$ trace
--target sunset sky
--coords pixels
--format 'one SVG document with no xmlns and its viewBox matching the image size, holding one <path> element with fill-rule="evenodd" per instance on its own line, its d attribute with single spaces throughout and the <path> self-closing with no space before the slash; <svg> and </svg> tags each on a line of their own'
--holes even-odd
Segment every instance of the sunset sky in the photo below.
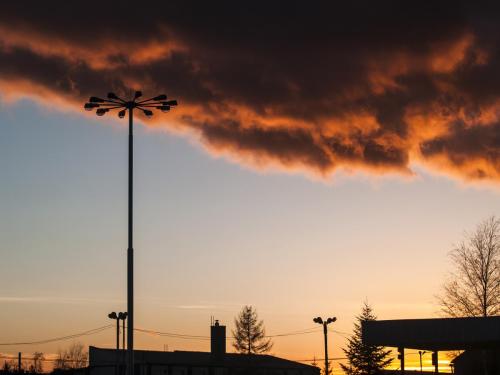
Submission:
<svg viewBox="0 0 500 375">
<path fill-rule="evenodd" d="M 0 260 L 0 344 L 41 340 L 85 331 L 109 324 L 108 312 L 126 310 L 127 182 L 127 124 L 113 113 L 101 118 L 82 109 L 89 95 L 104 96 L 110 90 L 127 97 L 138 88 L 148 97 L 164 92 L 180 106 L 166 115 L 158 111 L 151 119 L 137 117 L 135 147 L 136 327 L 157 331 L 208 336 L 211 315 L 230 328 L 243 304 L 256 307 L 270 335 L 314 329 L 313 316 L 337 316 L 330 335 L 330 356 L 343 357 L 341 350 L 364 301 L 368 301 L 380 319 L 438 317 L 437 295 L 451 268 L 448 253 L 464 234 L 482 220 L 499 212 L 500 148 L 500 63 L 498 11 L 454 2 L 385 2 L 377 5 L 323 6 L 222 3 L 157 5 L 137 11 L 111 5 L 58 5 L 57 10 L 34 2 L 30 7 L 3 3 L 0 15 Z M 323 334 L 318 326 L 314 333 L 276 338 L 272 354 L 292 359 L 323 358 Z M 136 348 L 159 350 L 209 350 L 209 342 L 135 333 Z M 72 340 L 47 344 L 0 346 L 1 355 L 39 351 L 54 353 Z M 87 345 L 113 347 L 114 329 L 78 339 Z M 419 356 L 409 356 L 408 363 L 416 365 Z"/>
</svg>

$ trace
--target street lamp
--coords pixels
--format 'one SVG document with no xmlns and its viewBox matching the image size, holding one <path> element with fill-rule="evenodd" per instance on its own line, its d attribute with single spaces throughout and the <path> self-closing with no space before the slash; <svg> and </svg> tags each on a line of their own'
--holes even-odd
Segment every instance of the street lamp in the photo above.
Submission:
<svg viewBox="0 0 500 375">
<path fill-rule="evenodd" d="M 325 356 L 325 375 L 329 375 L 328 368 L 329 367 L 328 362 L 328 346 L 327 341 L 328 343 L 327 334 L 327 325 L 336 321 L 337 319 L 336 317 L 328 318 L 325 322 L 321 317 L 317 317 L 312 320 L 316 323 L 323 325 L 324 338 Z"/>
<path fill-rule="evenodd" d="M 116 349 L 119 350 L 119 320 L 118 316 L 116 312 L 110 312 L 112 313 L 108 314 L 108 318 L 116 320 L 117 325 L 116 326 L 117 330 L 116 331 Z"/>
<path fill-rule="evenodd" d="M 419 351 L 418 354 L 419 352 L 420 362 L 420 373 L 422 374 L 423 369 L 422 364 L 422 356 L 426 353 L 428 352 L 426 351 Z"/>
<path fill-rule="evenodd" d="M 107 96 L 107 100 L 97 97 L 90 97 L 88 102 L 84 106 L 85 110 L 90 111 L 95 109 L 98 116 L 102 116 L 111 110 L 117 109 L 119 118 L 124 118 L 128 110 L 129 126 L 129 133 L 128 174 L 128 238 L 127 261 L 127 308 L 129 322 L 127 328 L 127 360 L 128 364 L 127 369 L 128 375 L 134 375 L 133 338 L 134 317 L 133 272 L 133 116 L 134 108 L 142 111 L 146 117 L 150 118 L 153 114 L 152 109 L 158 109 L 163 112 L 167 112 L 173 107 L 177 105 L 177 100 L 167 100 L 167 96 L 163 94 L 144 100 L 137 100 L 143 96 L 141 91 L 136 91 L 133 100 L 126 101 L 110 91 Z"/>
<path fill-rule="evenodd" d="M 122 336 L 123 341 L 122 348 L 124 351 L 125 349 L 125 320 L 127 319 L 128 313 L 126 312 L 120 312 L 118 315 L 118 319 L 123 321 Z"/>
<path fill-rule="evenodd" d="M 117 324 L 116 339 L 116 347 L 118 351 L 119 349 L 119 337 L 120 333 L 119 326 L 119 320 L 123 320 L 123 345 L 122 349 L 125 349 L 125 320 L 127 317 L 127 312 L 118 312 L 120 313 L 114 312 L 110 312 L 112 313 L 108 314 L 108 318 L 115 320 L 116 320 Z"/>
</svg>

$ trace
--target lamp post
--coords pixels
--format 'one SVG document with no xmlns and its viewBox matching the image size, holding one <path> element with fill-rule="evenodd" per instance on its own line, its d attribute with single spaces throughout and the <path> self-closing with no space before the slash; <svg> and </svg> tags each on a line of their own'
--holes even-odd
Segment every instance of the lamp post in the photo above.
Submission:
<svg viewBox="0 0 500 375">
<path fill-rule="evenodd" d="M 119 324 L 120 320 L 123 320 L 123 344 L 122 349 L 125 349 L 125 320 L 127 317 L 127 312 L 118 312 L 120 313 L 114 312 L 110 312 L 112 313 L 108 314 L 108 318 L 115 320 L 116 320 L 117 324 L 116 337 L 116 349 L 119 350 L 119 341 L 120 331 Z"/>
<path fill-rule="evenodd" d="M 111 92 L 107 94 L 107 99 L 103 99 L 98 97 L 90 97 L 88 102 L 84 106 L 85 110 L 91 111 L 95 109 L 98 116 L 102 116 L 111 110 L 117 109 L 119 118 L 124 118 L 128 110 L 129 129 L 128 146 L 128 231 L 127 266 L 127 310 L 129 322 L 127 329 L 127 371 L 128 375 L 134 375 L 133 339 L 134 313 L 133 252 L 133 146 L 133 115 L 134 109 L 141 110 L 148 119 L 153 115 L 152 109 L 158 109 L 164 112 L 168 112 L 170 108 L 177 105 L 177 100 L 167 100 L 167 96 L 163 94 L 149 99 L 137 100 L 142 97 L 142 92 L 136 91 L 133 100 L 126 101 Z"/>
<path fill-rule="evenodd" d="M 118 319 L 123 321 L 122 336 L 123 343 L 122 344 L 122 350 L 125 350 L 126 346 L 125 345 L 125 336 L 126 338 L 125 331 L 125 320 L 127 319 L 128 313 L 126 312 L 120 312 L 118 315 Z"/>
<path fill-rule="evenodd" d="M 124 367 L 125 366 L 126 360 L 124 357 L 126 347 L 125 344 L 126 331 L 125 330 L 125 321 L 129 313 L 125 312 L 120 312 L 118 315 L 118 320 L 122 320 L 123 324 L 122 335 L 122 353 L 118 356 L 120 356 L 120 363 L 118 367 L 118 373 L 122 375 L 122 369 L 121 371 L 122 363 Z"/>
<path fill-rule="evenodd" d="M 312 320 L 316 323 L 323 325 L 324 338 L 325 358 L 325 375 L 329 375 L 329 373 L 328 366 L 329 368 L 328 359 L 328 343 L 327 334 L 328 330 L 327 329 L 327 325 L 336 321 L 337 319 L 336 317 L 328 318 L 325 322 L 321 317 L 317 317 Z"/>
<path fill-rule="evenodd" d="M 120 335 L 119 328 L 119 320 L 118 316 L 116 312 L 110 312 L 112 313 L 108 314 L 108 318 L 116 320 L 117 325 L 116 326 L 116 349 L 119 350 L 119 333 Z"/>
<path fill-rule="evenodd" d="M 420 371 L 421 375 L 423 373 L 422 358 L 425 353 L 428 353 L 425 351 L 419 351 L 418 354 L 419 352 L 420 364 Z"/>
</svg>

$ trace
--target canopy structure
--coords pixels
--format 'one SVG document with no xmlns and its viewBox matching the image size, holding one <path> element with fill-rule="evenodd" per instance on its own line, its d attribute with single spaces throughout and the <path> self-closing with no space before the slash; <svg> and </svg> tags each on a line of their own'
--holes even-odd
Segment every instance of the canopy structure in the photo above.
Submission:
<svg viewBox="0 0 500 375">
<path fill-rule="evenodd" d="M 390 347 L 438 351 L 476 349 L 500 347 L 500 316 L 480 318 L 457 318 L 392 320 L 372 321 L 362 322 L 362 337 L 364 342 L 370 345 L 378 345 Z"/>
</svg>

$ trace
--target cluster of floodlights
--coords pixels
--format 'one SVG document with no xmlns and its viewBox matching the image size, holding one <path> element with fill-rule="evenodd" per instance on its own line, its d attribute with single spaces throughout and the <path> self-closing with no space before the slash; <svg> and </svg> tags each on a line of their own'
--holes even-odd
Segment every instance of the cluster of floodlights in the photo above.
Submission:
<svg viewBox="0 0 500 375">
<path fill-rule="evenodd" d="M 125 320 L 126 319 L 128 315 L 127 312 L 123 312 L 115 313 L 117 312 L 113 312 L 107 315 L 111 319 Z"/>
<path fill-rule="evenodd" d="M 116 321 L 116 345 L 117 351 L 119 348 L 119 340 L 120 332 L 119 325 L 121 319 L 123 322 L 123 349 L 125 349 L 125 321 L 128 317 L 128 313 L 126 312 L 112 312 L 107 316 L 111 319 L 117 320 Z"/>
<path fill-rule="evenodd" d="M 115 93 L 109 92 L 106 99 L 93 96 L 89 98 L 89 102 L 84 105 L 84 110 L 91 111 L 95 109 L 98 116 L 102 116 L 113 109 L 124 108 L 118 112 L 118 115 L 121 119 L 125 117 L 127 109 L 131 110 L 135 108 L 142 110 L 145 116 L 150 117 L 154 114 L 151 109 L 158 109 L 164 112 L 168 112 L 172 107 L 177 105 L 177 100 L 167 100 L 167 96 L 164 94 L 156 96 L 152 98 L 138 101 L 138 99 L 143 96 L 141 91 L 135 91 L 134 100 L 126 101 L 119 97 Z"/>
</svg>

